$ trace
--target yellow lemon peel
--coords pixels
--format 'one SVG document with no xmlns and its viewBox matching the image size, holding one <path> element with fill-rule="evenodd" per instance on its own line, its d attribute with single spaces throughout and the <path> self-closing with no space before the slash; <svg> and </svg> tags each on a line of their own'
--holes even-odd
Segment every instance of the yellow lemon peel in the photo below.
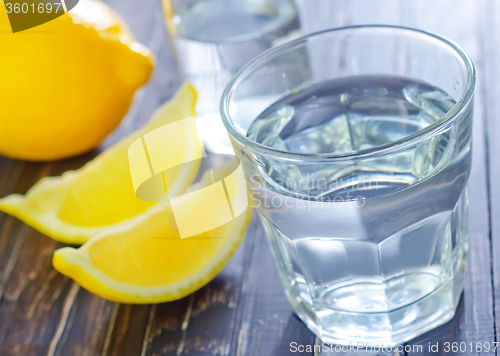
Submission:
<svg viewBox="0 0 500 356">
<path fill-rule="evenodd" d="M 175 225 L 171 209 L 168 203 L 160 203 L 129 226 L 102 233 L 95 237 L 78 249 L 68 247 L 57 250 L 54 254 L 53 265 L 57 270 L 73 279 L 89 291 L 109 300 L 125 303 L 157 303 L 179 299 L 202 287 L 215 277 L 227 262 L 241 241 L 251 216 L 251 209 L 247 208 L 239 217 L 216 229 L 185 239 L 181 239 Z M 239 180 L 237 184 L 228 187 L 228 196 L 244 195 L 247 200 L 246 190 L 236 185 L 245 185 L 244 181 Z M 210 179 L 205 175 L 204 182 Z M 183 209 L 190 210 L 187 204 Z"/>
<path fill-rule="evenodd" d="M 135 41 L 124 22 L 106 4 L 93 0 L 81 1 L 71 12 L 46 23 L 18 34 L 12 34 L 4 3 L 0 0 L 0 27 L 2 50 L 0 58 L 0 76 L 2 83 L 0 90 L 2 101 L 0 108 L 0 154 L 16 159 L 43 161 L 55 160 L 77 155 L 95 148 L 120 122 L 128 110 L 136 90 L 148 81 L 154 66 L 154 57 L 149 49 Z"/>
</svg>

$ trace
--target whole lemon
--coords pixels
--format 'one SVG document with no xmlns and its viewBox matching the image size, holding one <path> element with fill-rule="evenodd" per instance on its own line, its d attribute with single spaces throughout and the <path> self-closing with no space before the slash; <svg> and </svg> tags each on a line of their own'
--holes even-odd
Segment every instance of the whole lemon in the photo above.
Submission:
<svg viewBox="0 0 500 356">
<path fill-rule="evenodd" d="M 78 155 L 94 148 L 118 125 L 130 106 L 135 91 L 149 79 L 154 65 L 154 57 L 148 49 L 135 41 L 124 22 L 105 4 L 92 0 L 82 0 L 71 12 L 44 24 L 28 30 L 12 34 L 4 3 L 0 0 L 0 42 L 2 49 L 0 60 L 0 154 L 17 159 L 47 161 Z"/>
</svg>

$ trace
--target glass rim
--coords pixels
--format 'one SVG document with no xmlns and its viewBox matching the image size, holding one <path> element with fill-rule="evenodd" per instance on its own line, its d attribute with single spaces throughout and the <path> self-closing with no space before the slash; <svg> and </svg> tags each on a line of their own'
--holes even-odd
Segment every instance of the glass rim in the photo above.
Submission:
<svg viewBox="0 0 500 356">
<path fill-rule="evenodd" d="M 309 34 L 269 49 L 253 59 L 240 69 L 231 79 L 224 90 L 220 104 L 220 109 L 222 121 L 228 133 L 238 141 L 263 154 L 294 161 L 317 160 L 350 159 L 360 157 L 384 155 L 407 147 L 439 133 L 440 129 L 455 118 L 470 101 L 474 92 L 476 79 L 475 68 L 468 54 L 455 42 L 445 37 L 422 30 L 402 26 L 386 25 L 356 25 L 329 29 Z M 400 30 L 412 32 L 431 37 L 447 45 L 460 56 L 467 71 L 467 82 L 464 90 L 460 98 L 452 108 L 436 122 L 412 134 L 391 142 L 360 150 L 355 150 L 343 153 L 295 153 L 274 149 L 247 138 L 234 124 L 229 113 L 229 103 L 233 93 L 235 84 L 246 71 L 266 58 L 278 52 L 292 48 L 307 39 L 330 33 L 349 30 L 368 29 L 367 28 Z"/>
</svg>

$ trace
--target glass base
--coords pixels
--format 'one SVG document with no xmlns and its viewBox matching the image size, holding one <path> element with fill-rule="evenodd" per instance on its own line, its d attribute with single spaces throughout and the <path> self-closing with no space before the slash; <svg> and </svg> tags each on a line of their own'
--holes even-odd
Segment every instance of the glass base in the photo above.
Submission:
<svg viewBox="0 0 500 356">
<path fill-rule="evenodd" d="M 287 291 L 288 298 L 295 312 L 312 331 L 320 338 L 323 343 L 345 345 L 357 345 L 361 343 L 365 345 L 391 347 L 400 345 L 445 323 L 453 318 L 463 289 L 465 267 L 460 276 L 456 276 L 455 282 L 450 282 L 442 286 L 436 291 L 412 304 L 387 313 L 355 313 L 329 309 L 314 308 L 300 298 L 295 298 Z"/>
<path fill-rule="evenodd" d="M 447 322 L 454 317 L 464 286 L 468 245 L 467 220 L 468 193 L 465 187 L 451 211 L 434 215 L 404 228 L 396 234 L 377 243 L 344 239 L 329 239 L 307 238 L 291 239 L 259 210 L 261 220 L 276 263 L 285 293 L 295 312 L 313 332 L 325 343 L 345 345 L 397 346 Z M 335 274 L 340 277 L 333 283 L 328 277 Z M 336 215 L 330 212 L 330 221 Z M 380 269 L 392 273 L 379 273 Z"/>
</svg>

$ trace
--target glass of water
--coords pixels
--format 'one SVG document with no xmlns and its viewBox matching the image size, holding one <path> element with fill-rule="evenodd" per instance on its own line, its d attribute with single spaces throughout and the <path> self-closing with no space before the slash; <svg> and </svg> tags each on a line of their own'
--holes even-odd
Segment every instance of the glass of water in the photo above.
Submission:
<svg viewBox="0 0 500 356">
<path fill-rule="evenodd" d="M 173 42 L 178 69 L 183 79 L 193 84 L 199 94 L 196 107 L 198 122 L 198 132 L 208 150 L 217 153 L 233 153 L 232 147 L 219 115 L 219 105 L 223 90 L 233 75 L 247 62 L 264 51 L 276 45 L 298 36 L 299 27 L 298 12 L 293 0 L 162 0 L 168 29 Z"/>
<path fill-rule="evenodd" d="M 230 82 L 224 93 L 221 105 L 222 118 L 237 154 L 243 165 L 252 203 L 259 214 L 287 296 L 295 312 L 324 342 L 340 344 L 398 345 L 450 320 L 454 315 L 464 284 L 468 238 L 468 206 L 467 183 L 471 166 L 471 132 L 475 74 L 472 62 L 463 50 L 447 39 L 417 30 L 387 26 L 361 26 L 336 29 L 310 35 L 270 50 L 245 66 Z"/>
</svg>

